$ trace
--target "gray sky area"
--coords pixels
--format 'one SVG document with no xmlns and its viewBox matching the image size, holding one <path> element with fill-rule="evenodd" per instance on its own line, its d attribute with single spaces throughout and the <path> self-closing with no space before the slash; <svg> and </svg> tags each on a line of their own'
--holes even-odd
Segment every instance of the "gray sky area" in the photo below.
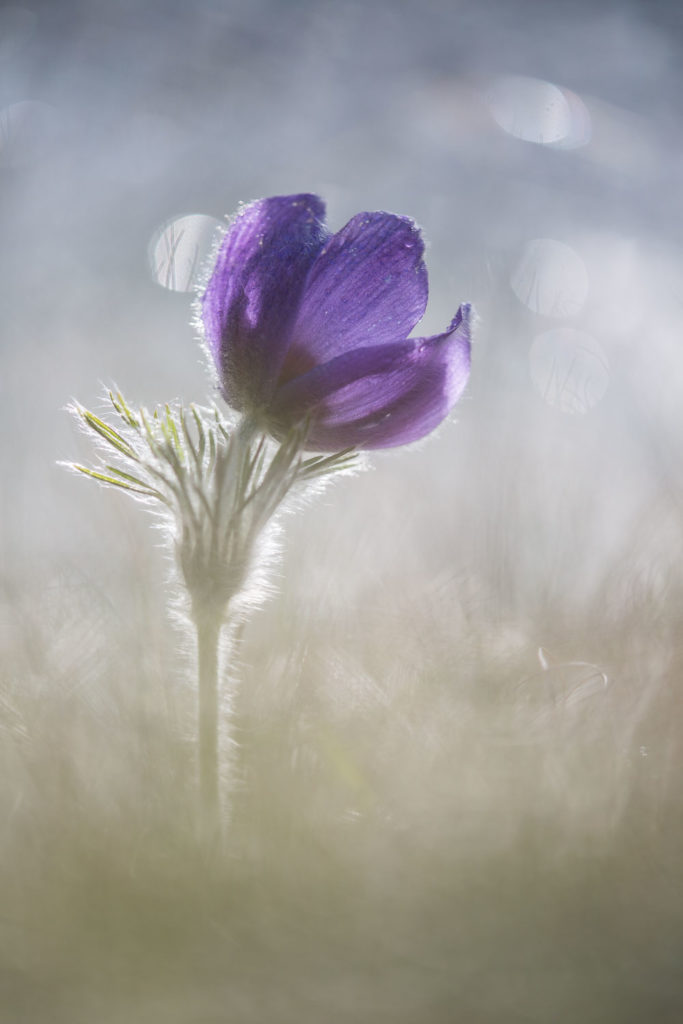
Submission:
<svg viewBox="0 0 683 1024">
<path fill-rule="evenodd" d="M 485 448 L 491 466 L 525 456 L 553 431 L 574 450 L 574 473 L 596 457 L 595 444 L 575 443 L 578 430 L 600 439 L 606 462 L 625 460 L 640 489 L 667 468 L 669 431 L 677 436 L 679 358 L 675 324 L 682 305 L 679 184 L 683 150 L 680 110 L 681 18 L 679 5 L 662 3 L 374 2 L 275 0 L 141 4 L 90 2 L 4 6 L 0 12 L 0 271 L 3 498 L 2 530 L 9 559 L 37 557 L 43 546 L 69 549 L 75 515 L 73 482 L 60 477 L 53 460 L 73 451 L 73 433 L 62 408 L 71 396 L 96 402 L 101 384 L 115 381 L 136 401 L 205 400 L 209 387 L 191 326 L 191 294 L 158 286 L 183 225 L 159 240 L 165 225 L 191 214 L 215 219 L 183 224 L 200 234 L 191 256 L 200 259 L 210 244 L 212 226 L 245 199 L 311 189 L 326 197 L 333 227 L 361 209 L 387 209 L 415 217 L 427 237 L 432 296 L 424 327 L 438 331 L 462 299 L 474 301 L 480 321 L 469 397 L 460 408 L 478 453 Z M 530 369 L 530 348 L 536 336 L 565 327 L 589 335 L 609 364 L 598 373 L 599 407 L 583 417 L 557 415 L 538 394 L 558 337 L 537 348 L 535 369 Z M 473 442 L 460 443 L 456 427 L 426 451 L 436 461 L 444 450 L 467 464 Z M 545 294 L 529 299 L 539 264 L 546 270 Z M 551 267 L 539 239 L 562 244 Z M 627 455 L 621 441 L 635 434 Z"/>
</svg>

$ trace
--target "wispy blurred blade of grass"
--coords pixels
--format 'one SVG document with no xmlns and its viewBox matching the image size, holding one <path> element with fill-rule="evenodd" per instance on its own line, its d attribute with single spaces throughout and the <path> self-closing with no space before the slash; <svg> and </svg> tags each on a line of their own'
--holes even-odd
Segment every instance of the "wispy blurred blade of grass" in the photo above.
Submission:
<svg viewBox="0 0 683 1024">
<path fill-rule="evenodd" d="M 681 6 L 657 0 L 646 5 L 512 2 L 241 0 L 228 4 L 46 3 L 0 11 L 0 540 L 0 1019 L 16 1024 L 129 1024 L 367 1022 L 676 1022 L 683 1019 L 681 859 L 683 532 L 681 528 L 681 222 L 675 201 L 681 161 Z M 169 577 L 159 535 L 132 504 L 64 474 L 56 459 L 90 460 L 63 409 L 73 396 L 97 410 L 101 384 L 119 383 L 134 402 L 207 401 L 209 386 L 191 326 L 191 295 L 161 287 L 150 254 L 168 225 L 211 226 L 244 199 L 304 189 L 325 194 L 334 229 L 359 210 L 385 208 L 417 218 L 429 242 L 430 306 L 419 334 L 441 331 L 463 299 L 473 301 L 479 316 L 471 384 L 452 424 L 414 451 L 374 456 L 372 472 L 339 482 L 302 513 L 287 518 L 276 595 L 247 627 L 232 667 L 239 786 L 225 856 L 207 861 L 195 837 L 192 646 L 166 611 Z M 164 283 L 185 284 L 196 257 L 188 235 L 187 267 L 164 267 Z"/>
</svg>

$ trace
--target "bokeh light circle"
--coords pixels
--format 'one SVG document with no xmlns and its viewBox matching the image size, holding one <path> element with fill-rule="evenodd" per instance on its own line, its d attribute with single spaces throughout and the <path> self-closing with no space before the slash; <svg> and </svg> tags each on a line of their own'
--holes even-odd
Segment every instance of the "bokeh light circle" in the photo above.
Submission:
<svg viewBox="0 0 683 1024">
<path fill-rule="evenodd" d="M 549 404 L 568 414 L 585 414 L 602 399 L 609 385 L 609 361 L 603 349 L 592 336 L 572 328 L 564 327 L 542 333 L 535 338 L 529 353 L 530 374 L 535 388 L 541 397 Z"/>
<path fill-rule="evenodd" d="M 493 79 L 484 93 L 484 98 L 495 121 L 503 131 L 523 141 L 563 148 L 574 148 L 588 142 L 591 134 L 590 117 L 584 103 L 575 93 L 547 81 L 523 76 L 501 76 Z"/>
<path fill-rule="evenodd" d="M 587 271 L 582 259 L 570 246 L 552 239 L 543 238 L 530 240 L 523 249 L 510 277 L 510 285 L 521 302 L 534 312 L 545 316 L 562 318 L 579 314 L 588 295 L 589 282 Z"/>
<path fill-rule="evenodd" d="M 192 292 L 198 284 L 207 258 L 211 252 L 222 227 L 222 222 L 215 218 L 204 214 L 190 214 L 167 221 L 156 231 L 149 245 L 149 263 L 154 280 L 163 287 L 173 291 Z"/>
</svg>

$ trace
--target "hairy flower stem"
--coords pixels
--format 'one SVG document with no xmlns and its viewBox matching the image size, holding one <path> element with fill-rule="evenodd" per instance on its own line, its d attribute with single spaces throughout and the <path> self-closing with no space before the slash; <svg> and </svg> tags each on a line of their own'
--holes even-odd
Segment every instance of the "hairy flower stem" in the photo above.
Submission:
<svg viewBox="0 0 683 1024">
<path fill-rule="evenodd" d="M 346 448 L 332 454 L 305 455 L 308 421 L 304 420 L 278 440 L 269 439 L 257 414 L 246 417 L 237 425 L 227 422 L 216 407 L 206 409 L 165 406 L 150 412 L 142 408 L 133 411 L 120 392 L 108 395 L 118 419 L 116 428 L 88 410 L 74 404 L 73 413 L 99 444 L 100 458 L 94 467 L 71 464 L 72 469 L 110 487 L 125 490 L 146 504 L 160 508 L 176 560 L 178 582 L 188 597 L 183 606 L 196 633 L 197 645 L 199 821 L 209 850 L 222 843 L 224 802 L 222 798 L 221 758 L 230 740 L 220 698 L 219 678 L 221 639 L 229 637 L 233 652 L 238 628 L 247 612 L 264 596 L 260 582 L 268 565 L 269 531 L 284 503 L 334 473 L 348 471 L 356 467 L 355 450 Z"/>
<path fill-rule="evenodd" d="M 222 624 L 218 617 L 200 613 L 195 620 L 197 636 L 198 686 L 198 737 L 199 745 L 198 756 L 201 824 L 202 833 L 207 840 L 219 840 L 221 829 L 221 814 L 219 784 L 218 703 L 218 681 L 219 647 Z"/>
</svg>

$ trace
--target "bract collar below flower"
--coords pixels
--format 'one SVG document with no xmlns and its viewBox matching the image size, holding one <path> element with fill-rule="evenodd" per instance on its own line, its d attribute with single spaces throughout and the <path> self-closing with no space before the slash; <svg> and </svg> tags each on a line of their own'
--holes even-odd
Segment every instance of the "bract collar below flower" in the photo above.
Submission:
<svg viewBox="0 0 683 1024">
<path fill-rule="evenodd" d="M 277 438 L 307 417 L 306 448 L 330 452 L 351 446 L 368 449 L 403 445 L 427 435 L 445 418 L 464 390 L 470 369 L 470 305 L 462 304 L 447 331 L 433 337 L 407 337 L 424 314 L 429 293 L 420 231 L 410 219 L 383 212 L 361 212 L 336 234 L 330 234 L 324 223 L 325 207 L 319 196 L 302 194 L 261 199 L 242 208 L 227 230 L 200 306 L 206 344 L 216 368 L 221 391 L 232 408 L 260 419 Z"/>
</svg>

